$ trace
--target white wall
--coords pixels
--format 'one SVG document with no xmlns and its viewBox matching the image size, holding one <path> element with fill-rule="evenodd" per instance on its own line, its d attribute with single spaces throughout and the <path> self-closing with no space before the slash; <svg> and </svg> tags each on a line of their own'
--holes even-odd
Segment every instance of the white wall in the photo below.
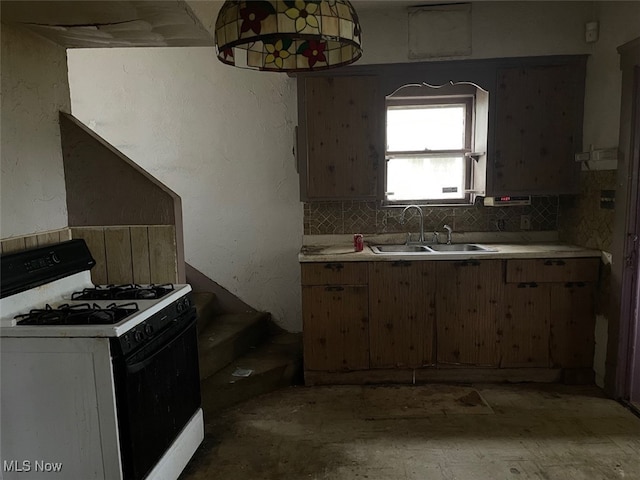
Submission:
<svg viewBox="0 0 640 480">
<path fill-rule="evenodd" d="M 621 76 L 616 48 L 620 45 L 640 36 L 640 1 L 566 2 L 540 2 L 536 1 L 520 2 L 482 2 L 472 2 L 472 54 L 458 59 L 468 59 L 571 54 L 588 54 L 583 143 L 586 151 L 591 144 L 596 148 L 616 147 L 618 140 L 621 86 Z M 408 58 L 408 33 L 407 11 L 406 7 L 362 9 L 360 15 L 363 26 L 363 56 L 360 63 L 397 63 L 415 61 Z M 585 22 L 599 21 L 600 37 L 596 43 L 585 43 Z M 422 60 L 442 60 L 442 57 Z M 384 32 L 384 34 L 373 34 L 369 32 Z"/>
<path fill-rule="evenodd" d="M 189 263 L 254 307 L 268 311 L 281 326 L 290 330 L 301 330 L 299 271 L 297 256 L 302 240 L 302 205 L 299 201 L 298 180 L 292 152 L 296 110 L 294 80 L 284 75 L 253 72 L 229 67 L 217 61 L 213 48 L 175 48 L 69 50 L 68 55 L 73 114 L 179 194 L 183 200 L 185 256 Z"/>
<path fill-rule="evenodd" d="M 596 2 L 593 18 L 599 21 L 600 33 L 600 40 L 593 44 L 588 65 L 588 72 L 585 95 L 586 97 L 585 108 L 584 137 L 585 151 L 591 144 L 595 148 L 606 148 L 618 146 L 622 73 L 619 66 L 619 58 L 616 48 L 640 36 L 640 1 L 626 1 Z"/>
<path fill-rule="evenodd" d="M 301 242 L 302 208 L 298 198 L 298 180 L 291 152 L 296 113 L 294 80 L 283 75 L 239 70 L 217 62 L 212 48 L 138 49 L 73 50 L 68 53 L 73 113 L 182 196 L 185 219 L 185 252 L 187 261 L 253 306 L 270 311 L 283 328 L 301 330 L 299 276 L 296 254 Z M 616 135 L 619 107 L 614 107 L 620 96 L 615 46 L 623 38 L 636 36 L 639 2 L 596 3 L 592 2 L 475 2 L 472 15 L 473 53 L 470 58 L 594 53 L 588 65 L 585 129 L 585 144 L 607 142 Z M 361 63 L 407 63 L 407 8 L 388 2 L 388 7 L 358 8 L 362 24 L 365 50 Z M 584 22 L 601 19 L 601 40 L 594 45 L 584 43 Z M 212 15 L 217 9 L 203 3 L 199 15 Z M 200 18 L 205 25 L 213 25 L 213 18 Z"/>
<path fill-rule="evenodd" d="M 5 238 L 67 227 L 66 196 L 58 119 L 58 110 L 70 112 L 70 103 L 65 50 L 29 32 L 3 24 L 1 30 L 1 89 L 2 93 L 1 112 L 1 196 L 0 237 Z"/>
<path fill-rule="evenodd" d="M 452 59 L 487 58 L 585 53 L 589 50 L 584 42 L 584 23 L 587 19 L 592 8 L 593 2 L 512 2 L 508 1 L 494 2 L 472 2 L 471 26 L 472 46 L 472 54 L 464 57 L 447 57 Z M 354 5 L 358 10 L 363 32 L 363 56 L 360 62 L 372 64 L 383 63 L 398 63 L 412 61 L 444 60 L 446 57 L 411 61 L 408 57 L 408 8 L 400 6 L 384 8 L 359 9 L 357 0 Z M 392 5 L 394 1 L 380 2 Z"/>
</svg>

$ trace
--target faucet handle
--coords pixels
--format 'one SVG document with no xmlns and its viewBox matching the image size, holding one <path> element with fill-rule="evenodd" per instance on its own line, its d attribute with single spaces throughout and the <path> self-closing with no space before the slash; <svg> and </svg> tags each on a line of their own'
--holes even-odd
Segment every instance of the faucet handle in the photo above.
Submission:
<svg viewBox="0 0 640 480">
<path fill-rule="evenodd" d="M 433 243 L 438 244 L 439 242 L 439 233 L 436 231 L 433 232 L 432 241 Z"/>
</svg>

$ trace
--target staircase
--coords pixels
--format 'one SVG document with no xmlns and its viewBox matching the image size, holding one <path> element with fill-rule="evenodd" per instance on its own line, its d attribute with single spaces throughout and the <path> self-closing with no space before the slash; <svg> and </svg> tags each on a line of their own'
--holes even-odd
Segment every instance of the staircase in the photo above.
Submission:
<svg viewBox="0 0 640 480">
<path fill-rule="evenodd" d="M 198 313 L 198 341 L 202 398 L 205 422 L 221 410 L 259 395 L 287 386 L 302 383 L 302 358 L 301 335 L 284 332 L 272 322 L 268 313 L 251 311 L 240 313 L 226 313 L 222 311 L 215 294 L 195 292 L 193 297 Z"/>
</svg>

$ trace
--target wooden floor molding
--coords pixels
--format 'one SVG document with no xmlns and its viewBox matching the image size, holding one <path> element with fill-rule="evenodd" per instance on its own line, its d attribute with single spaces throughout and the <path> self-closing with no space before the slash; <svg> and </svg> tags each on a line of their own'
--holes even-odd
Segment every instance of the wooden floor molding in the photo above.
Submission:
<svg viewBox="0 0 640 480">
<path fill-rule="evenodd" d="M 563 369 L 535 368 L 433 368 L 431 369 L 383 369 L 343 372 L 323 372 L 306 370 L 304 374 L 305 384 L 309 386 L 318 385 L 355 385 L 378 384 L 413 384 L 436 383 L 523 383 L 527 382 L 542 383 L 558 383 L 563 381 Z"/>
</svg>

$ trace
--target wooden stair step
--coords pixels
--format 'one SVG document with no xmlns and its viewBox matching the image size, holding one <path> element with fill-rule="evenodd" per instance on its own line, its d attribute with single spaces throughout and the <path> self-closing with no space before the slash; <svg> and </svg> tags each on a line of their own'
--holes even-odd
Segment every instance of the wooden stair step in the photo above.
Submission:
<svg viewBox="0 0 640 480">
<path fill-rule="evenodd" d="M 210 292 L 192 292 L 191 295 L 196 308 L 198 317 L 197 320 L 197 326 L 198 332 L 202 332 L 213 320 L 217 314 L 217 299 L 215 294 Z"/>
<path fill-rule="evenodd" d="M 205 328 L 199 332 L 198 341 L 200 368 L 200 379 L 206 379 L 226 366 L 253 347 L 263 342 L 267 335 L 270 315 L 265 312 L 254 312 L 250 313 L 238 313 L 217 315 Z"/>
<path fill-rule="evenodd" d="M 302 384 L 302 339 L 301 334 L 291 333 L 283 333 L 269 338 L 265 343 L 233 361 L 228 366 L 201 382 L 203 409 L 205 413 L 205 419 L 216 412 L 259 395 L 273 391 L 277 389 L 296 384 Z M 241 370 L 252 370 L 251 374 L 245 377 L 233 375 Z"/>
</svg>

